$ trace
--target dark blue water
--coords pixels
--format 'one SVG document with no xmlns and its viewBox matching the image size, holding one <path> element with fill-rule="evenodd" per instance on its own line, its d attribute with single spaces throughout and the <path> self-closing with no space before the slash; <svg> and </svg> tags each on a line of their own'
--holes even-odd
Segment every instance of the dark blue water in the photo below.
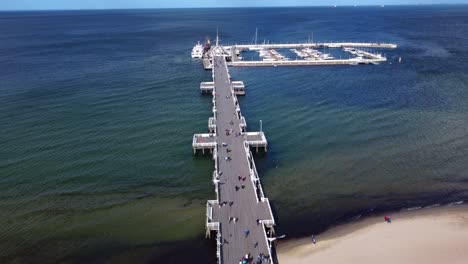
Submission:
<svg viewBox="0 0 468 264">
<path fill-rule="evenodd" d="M 362 214 L 464 200 L 468 199 L 468 6 L 457 6 L 227 9 L 22 12 L 0 12 L 0 194 L 0 263 L 107 263 L 152 262 L 179 263 L 183 261 L 206 263 L 215 260 L 214 241 L 204 239 L 205 203 L 216 195 L 210 181 L 213 165 L 209 157 L 192 157 L 191 142 L 193 133 L 205 132 L 211 112 L 211 98 L 199 95 L 199 82 L 210 80 L 210 72 L 203 70 L 200 61 L 190 59 L 190 50 L 197 40 L 212 39 L 218 27 L 222 43 L 250 43 L 258 26 L 260 42 L 305 42 L 313 31 L 315 41 L 341 41 L 392 42 L 399 45 L 398 49 L 385 51 L 390 63 L 373 66 L 356 66 L 276 68 L 231 68 L 232 78 L 246 82 L 247 95 L 239 100 L 251 131 L 257 130 L 260 118 L 270 144 L 268 154 L 255 157 L 265 192 L 272 202 L 278 223 L 277 232 L 292 237 L 315 233 Z"/>
</svg>

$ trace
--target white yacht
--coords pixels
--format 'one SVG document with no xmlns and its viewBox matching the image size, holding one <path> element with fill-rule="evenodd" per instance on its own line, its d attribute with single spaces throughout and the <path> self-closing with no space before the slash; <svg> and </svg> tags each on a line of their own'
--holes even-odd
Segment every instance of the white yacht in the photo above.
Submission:
<svg viewBox="0 0 468 264">
<path fill-rule="evenodd" d="M 204 51 L 203 45 L 199 44 L 201 43 L 199 41 L 198 44 L 194 46 L 191 54 L 192 58 L 202 58 L 203 54 L 203 49 Z"/>
<path fill-rule="evenodd" d="M 319 57 L 321 57 L 321 59 L 326 60 L 331 60 L 335 58 L 329 54 L 323 54 Z"/>
</svg>

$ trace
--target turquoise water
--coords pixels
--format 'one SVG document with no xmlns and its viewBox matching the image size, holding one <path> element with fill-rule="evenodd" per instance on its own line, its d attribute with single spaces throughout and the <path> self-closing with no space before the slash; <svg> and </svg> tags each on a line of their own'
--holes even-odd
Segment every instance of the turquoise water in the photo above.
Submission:
<svg viewBox="0 0 468 264">
<path fill-rule="evenodd" d="M 210 180 L 213 164 L 209 156 L 193 156 L 191 146 L 192 134 L 207 131 L 207 120 L 211 115 L 211 98 L 198 94 L 199 82 L 210 80 L 210 72 L 203 70 L 200 61 L 190 59 L 190 51 L 195 42 L 211 35 L 219 28 L 223 43 L 250 42 L 257 26 L 261 40 L 294 42 L 305 41 L 313 30 L 315 41 L 382 41 L 398 43 L 399 49 L 386 52 L 390 63 L 374 66 L 301 67 L 289 68 L 232 68 L 233 79 L 245 81 L 247 94 L 239 100 L 251 132 L 258 130 L 260 118 L 269 143 L 268 154 L 255 156 L 265 192 L 272 202 L 278 224 L 277 232 L 292 237 L 316 233 L 361 214 L 466 200 L 468 196 L 468 132 L 468 55 L 468 6 L 438 6 L 433 7 L 256 9 L 144 10 L 58 12 L 0 13 L 0 57 L 3 63 L 0 69 L 0 257 L 1 263 L 153 262 L 176 263 L 184 261 L 207 263 L 214 260 L 214 241 L 204 239 L 205 201 L 216 197 Z M 401 55 L 403 63 L 396 63 Z"/>
</svg>

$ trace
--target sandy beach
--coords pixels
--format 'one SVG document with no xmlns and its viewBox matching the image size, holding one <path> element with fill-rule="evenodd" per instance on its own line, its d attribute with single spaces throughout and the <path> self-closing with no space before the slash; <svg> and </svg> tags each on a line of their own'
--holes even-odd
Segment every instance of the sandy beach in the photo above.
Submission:
<svg viewBox="0 0 468 264">
<path fill-rule="evenodd" d="M 392 223 L 384 223 L 384 216 L 366 218 L 354 223 L 342 225 L 331 229 L 320 235 L 316 236 L 317 244 L 312 244 L 310 238 L 293 240 L 279 241 L 277 251 L 279 262 L 283 264 L 308 263 L 357 263 L 364 264 L 369 263 L 390 264 L 417 263 L 432 264 L 439 263 L 464 264 L 468 263 L 468 206 L 455 206 L 426 209 L 388 214 L 392 219 Z"/>
</svg>

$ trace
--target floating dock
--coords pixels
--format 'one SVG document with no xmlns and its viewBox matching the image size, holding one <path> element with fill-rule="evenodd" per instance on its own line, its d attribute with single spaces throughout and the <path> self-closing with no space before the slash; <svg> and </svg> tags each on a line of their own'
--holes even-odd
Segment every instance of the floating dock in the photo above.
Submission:
<svg viewBox="0 0 468 264">
<path fill-rule="evenodd" d="M 263 132 L 246 132 L 247 125 L 245 119 L 242 115 L 237 98 L 240 91 L 244 92 L 244 84 L 240 82 L 234 82 L 230 80 L 226 60 L 222 53 L 214 51 L 212 72 L 213 82 L 206 82 L 199 85 L 202 92 L 210 92 L 213 96 L 213 117 L 209 118 L 208 125 L 210 133 L 193 135 L 192 147 L 195 153 L 208 151 L 213 154 L 214 166 L 213 179 L 216 195 L 216 200 L 208 200 L 207 205 L 207 219 L 206 226 L 207 236 L 216 233 L 217 253 L 218 263 L 238 263 L 247 256 L 249 260 L 247 263 L 273 263 L 272 246 L 275 222 L 269 201 L 264 195 L 251 150 L 267 149 L 268 142 Z"/>
</svg>

